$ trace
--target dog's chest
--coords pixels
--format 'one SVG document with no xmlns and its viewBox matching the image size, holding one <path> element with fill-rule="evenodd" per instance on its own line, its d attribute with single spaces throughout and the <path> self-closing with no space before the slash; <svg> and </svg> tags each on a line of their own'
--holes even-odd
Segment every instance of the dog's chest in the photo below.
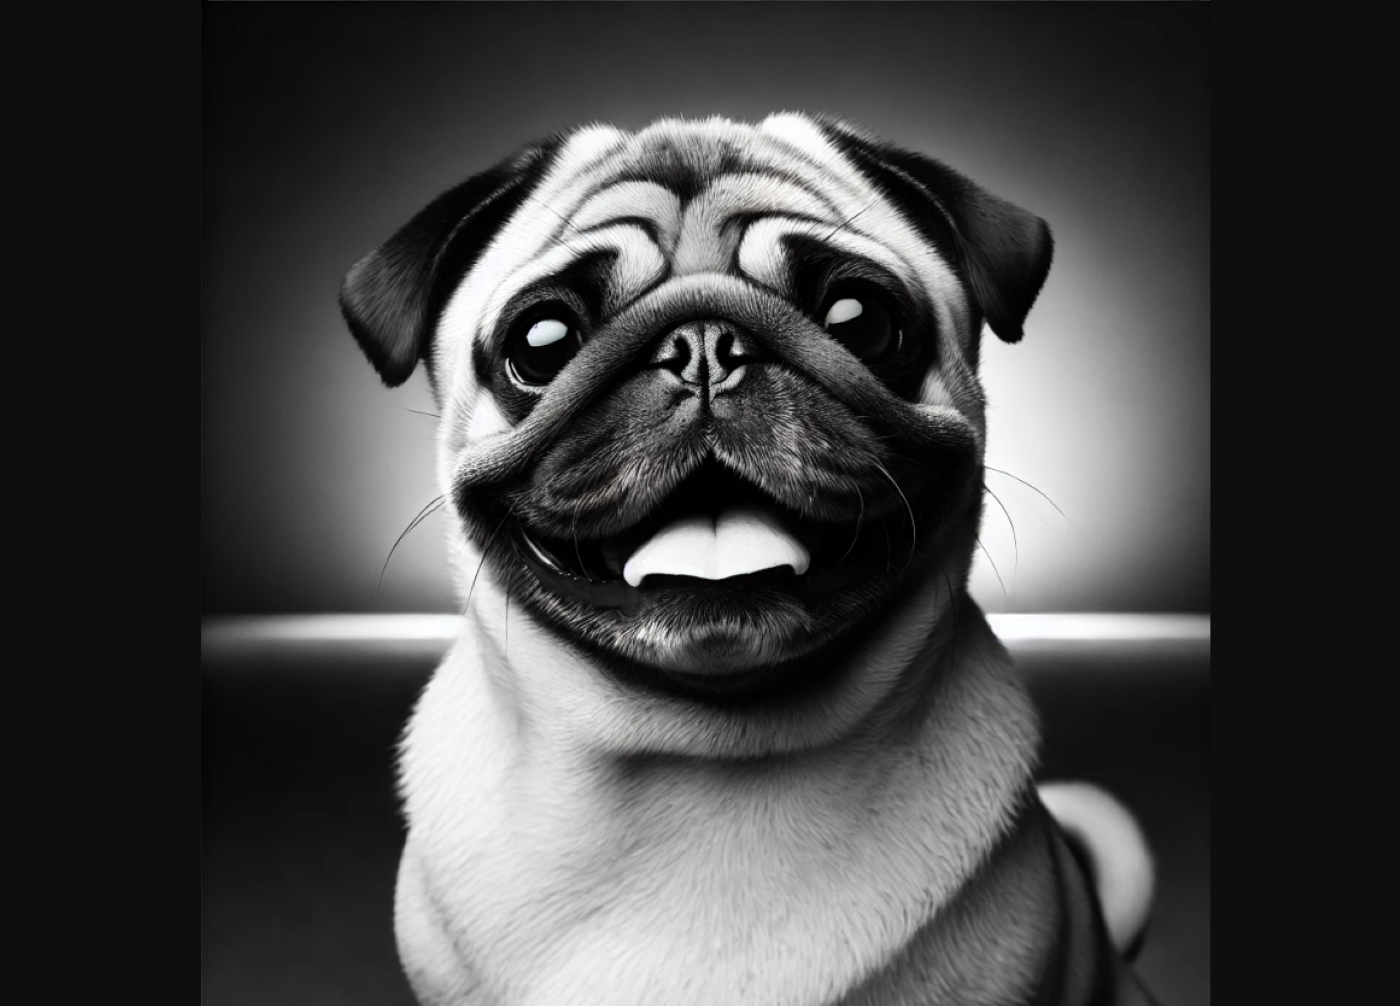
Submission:
<svg viewBox="0 0 1400 1006">
<path fill-rule="evenodd" d="M 1033 923 L 1045 906 L 1028 903 L 1007 913 L 1007 897 L 1044 899 L 1025 855 L 996 872 L 1001 886 L 958 897 L 977 858 L 961 839 L 959 795 L 931 787 L 919 758 L 897 760 L 865 775 L 816 761 L 778 774 L 671 765 L 589 775 L 573 760 L 564 769 L 512 743 L 507 726 L 482 713 L 490 704 L 462 694 L 466 675 L 432 685 L 409 734 L 418 759 L 405 762 L 412 852 L 418 856 L 437 919 L 462 962 L 471 961 L 481 983 L 510 1003 L 606 1002 L 616 1004 L 876 1004 L 902 1001 L 902 986 L 920 987 L 921 1004 L 1014 1002 L 1023 976 L 1033 976 L 1045 936 Z M 442 699 L 444 708 L 478 710 L 470 723 L 436 721 L 431 713 Z M 985 975 L 988 949 L 1023 966 Z M 947 924 L 928 925 L 935 905 L 955 905 Z"/>
<path fill-rule="evenodd" d="M 709 1004 L 713 1003 L 869 1006 L 915 1002 L 927 1006 L 1019 1003 L 1038 977 L 1051 935 L 1042 923 L 1054 917 L 1034 876 L 1009 862 L 993 884 L 947 899 L 952 905 L 939 915 L 928 908 L 940 895 L 920 894 L 893 875 L 861 868 L 868 851 L 856 848 L 843 856 L 806 848 L 788 858 L 762 854 L 757 843 L 764 829 L 713 830 L 689 846 L 674 843 L 652 849 L 621 840 L 614 853 L 560 844 L 548 852 L 518 836 L 483 845 L 473 864 L 433 877 L 437 900 L 463 958 L 479 962 L 477 979 L 499 992 L 501 1003 Z"/>
</svg>

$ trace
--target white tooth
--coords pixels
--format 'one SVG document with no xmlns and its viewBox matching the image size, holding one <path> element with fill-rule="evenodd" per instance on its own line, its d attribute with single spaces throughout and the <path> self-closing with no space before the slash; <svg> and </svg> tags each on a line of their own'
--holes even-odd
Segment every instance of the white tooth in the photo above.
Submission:
<svg viewBox="0 0 1400 1006">
<path fill-rule="evenodd" d="M 800 575 L 808 570 L 810 559 L 806 548 L 783 528 L 770 512 L 759 508 L 737 507 L 723 511 L 717 519 L 704 516 L 684 518 L 664 527 L 633 553 L 624 566 L 624 578 L 628 584 L 638 587 L 649 574 L 684 575 L 713 580 L 718 580 L 786 565 Z"/>
</svg>

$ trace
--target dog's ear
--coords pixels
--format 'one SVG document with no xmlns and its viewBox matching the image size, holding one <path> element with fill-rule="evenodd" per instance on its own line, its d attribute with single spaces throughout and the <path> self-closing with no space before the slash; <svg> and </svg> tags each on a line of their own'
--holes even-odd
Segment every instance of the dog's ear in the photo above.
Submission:
<svg viewBox="0 0 1400 1006">
<path fill-rule="evenodd" d="M 387 242 L 355 264 L 342 282 L 339 298 L 341 311 L 356 340 L 385 383 L 393 388 L 407 380 L 419 359 L 425 357 L 436 321 L 454 288 L 546 172 L 559 141 L 551 139 L 530 146 L 439 196 L 394 234 Z"/>
<path fill-rule="evenodd" d="M 935 245 L 952 251 L 990 328 L 1003 340 L 1011 344 L 1022 339 L 1024 322 L 1048 274 L 1054 249 L 1049 227 L 1042 219 L 988 192 L 947 166 L 932 159 L 885 144 L 861 134 L 845 123 L 826 121 L 821 126 L 828 137 Z"/>
</svg>

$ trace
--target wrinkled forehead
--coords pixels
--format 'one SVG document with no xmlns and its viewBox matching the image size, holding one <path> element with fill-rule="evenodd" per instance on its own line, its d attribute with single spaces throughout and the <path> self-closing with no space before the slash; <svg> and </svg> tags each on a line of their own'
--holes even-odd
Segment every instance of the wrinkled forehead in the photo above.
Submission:
<svg viewBox="0 0 1400 1006">
<path fill-rule="evenodd" d="M 675 245 L 686 222 L 695 222 L 691 230 L 718 229 L 740 217 L 787 215 L 838 226 L 883 197 L 833 149 L 813 123 L 799 117 L 774 117 L 757 126 L 717 119 L 705 121 L 661 121 L 634 135 L 615 133 L 605 149 L 572 165 L 566 150 L 558 177 L 536 194 L 542 199 L 550 199 L 561 216 L 548 240 L 558 240 L 617 221 L 633 221 L 652 228 L 665 247 Z"/>
<path fill-rule="evenodd" d="M 621 134 L 615 144 L 584 172 L 594 190 L 627 181 L 649 182 L 665 187 L 686 203 L 701 193 L 715 180 L 727 175 L 757 174 L 788 179 L 800 184 L 813 182 L 829 184 L 833 180 L 829 164 L 823 167 L 802 154 L 801 149 L 762 127 L 721 120 L 695 122 L 661 121 L 634 135 Z"/>
<path fill-rule="evenodd" d="M 799 235 L 822 241 L 838 251 L 874 261 L 907 284 L 925 291 L 949 331 L 961 330 L 967 319 L 965 300 L 950 264 L 921 238 L 910 221 L 833 146 L 817 124 L 801 115 L 781 115 L 754 126 L 720 119 L 700 121 L 663 120 L 633 135 L 603 125 L 576 130 L 558 149 L 548 171 L 457 289 L 443 314 L 436 343 L 440 373 L 463 373 L 461 353 L 489 332 L 506 303 L 518 292 L 592 254 L 607 253 L 613 262 L 610 286 L 615 308 L 670 278 L 700 272 L 735 272 L 777 290 L 785 283 L 785 239 Z"/>
</svg>

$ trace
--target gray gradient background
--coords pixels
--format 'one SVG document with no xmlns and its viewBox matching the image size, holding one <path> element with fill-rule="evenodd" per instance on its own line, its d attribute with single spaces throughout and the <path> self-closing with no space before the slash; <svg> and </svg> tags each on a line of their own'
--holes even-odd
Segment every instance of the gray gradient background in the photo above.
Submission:
<svg viewBox="0 0 1400 1006">
<path fill-rule="evenodd" d="M 634 129 L 664 114 L 721 114 L 753 121 L 782 108 L 830 112 L 948 163 L 1048 220 L 1057 238 L 1055 266 L 1017 347 L 987 337 L 983 369 L 991 405 L 988 462 L 1040 487 L 1067 516 L 1008 475 L 987 475 L 1015 524 L 1020 556 L 1004 515 L 990 499 L 982 538 L 1006 588 L 979 554 L 973 592 L 990 611 L 1209 611 L 1209 171 L 1205 4 L 218 4 L 205 6 L 205 179 L 202 533 L 205 612 L 452 610 L 440 514 L 404 539 L 377 591 L 379 571 L 396 536 L 434 495 L 433 420 L 408 410 L 434 410 L 423 374 L 393 392 L 382 387 L 339 319 L 334 297 L 344 271 L 438 193 L 538 135 L 595 119 Z"/>
</svg>

